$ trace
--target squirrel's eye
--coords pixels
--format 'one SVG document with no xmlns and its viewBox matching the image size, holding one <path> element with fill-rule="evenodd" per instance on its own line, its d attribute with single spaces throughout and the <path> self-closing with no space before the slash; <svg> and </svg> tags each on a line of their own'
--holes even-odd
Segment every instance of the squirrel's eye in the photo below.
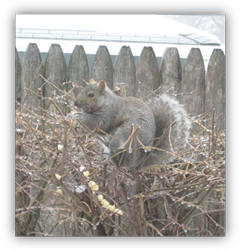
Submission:
<svg viewBox="0 0 240 250">
<path fill-rule="evenodd" d="M 94 92 L 89 92 L 88 95 L 88 97 L 92 97 L 90 98 L 94 97 Z"/>
</svg>

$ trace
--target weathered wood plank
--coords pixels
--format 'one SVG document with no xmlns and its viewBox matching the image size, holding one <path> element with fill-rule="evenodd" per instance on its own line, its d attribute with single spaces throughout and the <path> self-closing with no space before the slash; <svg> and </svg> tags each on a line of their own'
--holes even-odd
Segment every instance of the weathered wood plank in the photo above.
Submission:
<svg viewBox="0 0 240 250">
<path fill-rule="evenodd" d="M 161 93 L 165 93 L 166 92 L 170 94 L 173 93 L 179 93 L 181 89 L 182 75 L 182 70 L 180 58 L 177 48 L 167 48 L 164 53 L 163 56 L 160 67 L 160 79 Z"/>
<path fill-rule="evenodd" d="M 225 128 L 225 119 L 226 115 L 225 110 L 225 96 L 226 92 L 225 79 L 225 56 L 222 50 L 220 49 L 215 49 L 212 54 L 209 61 L 207 71 L 206 78 L 205 101 L 205 108 L 206 110 L 215 109 L 215 118 L 217 114 L 218 115 L 222 115 L 216 120 L 216 124 L 218 128 L 224 121 L 223 128 Z"/>
<path fill-rule="evenodd" d="M 58 102 L 60 109 L 61 107 L 62 109 L 64 100 L 61 100 L 61 99 L 57 97 L 63 95 L 63 91 L 68 89 L 68 88 L 67 84 L 63 84 L 66 82 L 67 72 L 67 66 L 65 58 L 62 49 L 59 44 L 52 44 L 49 49 L 46 59 L 44 67 L 44 77 L 49 81 L 45 86 L 45 97 L 51 97 L 54 93 L 58 99 L 57 103 Z"/>
<path fill-rule="evenodd" d="M 184 94 L 181 99 L 187 110 L 192 116 L 198 115 L 204 112 L 205 92 L 205 68 L 203 58 L 201 52 L 199 48 L 192 48 L 190 51 L 186 61 L 183 69 L 182 84 L 181 92 Z"/>
<path fill-rule="evenodd" d="M 17 49 L 15 47 L 15 101 L 20 102 L 21 102 L 21 64 L 18 53 Z M 18 106 L 16 102 L 15 104 L 15 108 L 16 110 Z"/>
<path fill-rule="evenodd" d="M 137 86 L 138 87 L 137 92 L 137 96 L 143 98 L 148 95 L 153 91 L 159 88 L 159 83 L 160 85 L 159 78 L 159 72 L 157 60 L 154 52 L 152 47 L 144 47 L 138 61 L 136 74 Z"/>
<path fill-rule="evenodd" d="M 36 109 L 39 105 L 39 100 L 34 93 L 37 94 L 38 90 L 37 89 L 42 87 L 43 83 L 43 79 L 38 75 L 43 75 L 43 64 L 41 55 L 39 50 L 37 44 L 33 43 L 30 43 L 27 49 L 23 59 L 21 75 L 21 102 L 22 104 L 26 104 L 30 109 L 35 107 Z"/>
<path fill-rule="evenodd" d="M 89 80 L 89 67 L 87 57 L 83 46 L 81 45 L 76 45 L 71 55 L 68 67 L 68 81 L 70 81 L 74 83 L 78 86 L 86 86 L 86 84 L 84 81 L 84 80 L 88 82 Z M 78 89 L 77 87 L 77 94 L 80 90 L 79 87 Z"/>
<path fill-rule="evenodd" d="M 132 52 L 130 47 L 128 46 L 123 46 L 120 51 L 117 57 L 114 69 L 113 79 L 114 87 L 117 86 L 122 87 L 121 83 L 124 83 L 125 88 L 126 92 L 126 96 L 136 96 L 136 68 Z"/>
<path fill-rule="evenodd" d="M 89 78 L 93 79 L 98 82 L 98 81 L 103 80 L 107 82 L 108 87 L 112 89 L 113 87 L 113 67 L 111 58 L 108 50 L 106 46 L 99 46 L 94 59 L 91 71 L 91 77 Z"/>
</svg>

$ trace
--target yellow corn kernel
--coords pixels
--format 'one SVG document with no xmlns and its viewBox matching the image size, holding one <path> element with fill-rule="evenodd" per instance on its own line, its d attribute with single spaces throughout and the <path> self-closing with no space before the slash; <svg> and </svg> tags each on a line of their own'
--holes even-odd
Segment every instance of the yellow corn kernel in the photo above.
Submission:
<svg viewBox="0 0 240 250">
<path fill-rule="evenodd" d="M 89 187 L 91 188 L 97 184 L 93 181 L 90 181 L 88 184 Z"/>
<path fill-rule="evenodd" d="M 90 174 L 89 171 L 84 171 L 83 174 L 85 178 L 86 176 L 86 179 L 89 175 Z"/>
<path fill-rule="evenodd" d="M 104 206 L 109 205 L 109 202 L 107 200 L 103 199 L 100 203 Z"/>
<path fill-rule="evenodd" d="M 110 210 L 111 205 L 107 204 L 109 205 L 104 205 L 103 207 L 109 210 Z"/>
<path fill-rule="evenodd" d="M 116 209 L 115 205 L 110 205 L 108 209 L 111 211 L 114 211 Z"/>
<path fill-rule="evenodd" d="M 112 212 L 122 215 L 123 215 L 123 214 L 122 210 L 121 210 L 117 208 Z"/>
<path fill-rule="evenodd" d="M 93 191 L 98 191 L 99 190 L 99 186 L 96 184 L 92 186 L 91 189 Z"/>
<path fill-rule="evenodd" d="M 62 177 L 58 174 L 55 174 L 55 176 L 59 181 L 61 178 Z"/>
<path fill-rule="evenodd" d="M 59 188 L 55 191 L 59 194 L 62 195 L 63 193 L 61 189 Z"/>
<path fill-rule="evenodd" d="M 100 202 L 103 200 L 103 196 L 102 195 L 98 195 L 98 197 L 97 197 Z"/>
</svg>

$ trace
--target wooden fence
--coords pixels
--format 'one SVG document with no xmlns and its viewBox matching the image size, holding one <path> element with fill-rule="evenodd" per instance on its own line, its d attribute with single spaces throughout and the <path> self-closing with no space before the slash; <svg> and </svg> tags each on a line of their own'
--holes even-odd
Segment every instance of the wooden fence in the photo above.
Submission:
<svg viewBox="0 0 240 250">
<path fill-rule="evenodd" d="M 68 66 L 63 53 L 60 44 L 52 44 L 49 49 L 45 62 L 44 63 L 37 45 L 33 43 L 28 46 L 21 65 L 17 50 L 15 58 L 15 82 L 16 100 L 23 102 L 26 95 L 26 88 L 36 94 L 38 88 L 45 82 L 42 76 L 60 89 L 69 88 L 69 84 L 62 84 L 66 82 L 73 82 L 81 86 L 85 86 L 87 81 L 92 78 L 98 81 L 104 79 L 110 88 L 114 88 L 117 83 L 125 83 L 126 93 L 127 96 L 134 96 L 142 98 L 160 87 L 160 93 L 168 91 L 170 94 L 174 94 L 179 101 L 184 104 L 188 112 L 192 116 L 196 116 L 209 110 L 215 109 L 215 115 L 221 115 L 216 124 L 217 126 L 224 125 L 225 117 L 225 55 L 221 49 L 215 49 L 210 58 L 206 73 L 202 55 L 199 48 L 192 48 L 182 68 L 179 55 L 177 48 L 167 48 L 164 54 L 159 68 L 155 54 L 152 47 L 144 47 L 136 65 L 130 47 L 123 46 L 118 55 L 114 66 L 106 46 L 100 46 L 97 51 L 93 62 L 91 70 L 90 70 L 87 58 L 83 46 L 76 45 L 71 55 Z M 47 85 L 43 94 L 47 97 L 52 95 L 53 89 L 51 85 Z M 33 106 L 37 106 L 36 95 L 28 98 L 28 105 Z"/>
</svg>

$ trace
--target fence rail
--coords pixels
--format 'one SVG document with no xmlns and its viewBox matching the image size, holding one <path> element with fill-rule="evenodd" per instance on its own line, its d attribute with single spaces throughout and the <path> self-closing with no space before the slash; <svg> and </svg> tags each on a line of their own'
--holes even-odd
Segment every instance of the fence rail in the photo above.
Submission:
<svg viewBox="0 0 240 250">
<path fill-rule="evenodd" d="M 84 47 L 80 45 L 76 45 L 71 55 L 68 66 L 62 50 L 60 44 L 52 44 L 49 49 L 46 59 L 44 63 L 36 43 L 30 43 L 27 49 L 21 65 L 17 50 L 16 49 L 15 78 L 16 100 L 22 102 L 25 98 L 27 89 L 35 93 L 38 87 L 42 85 L 44 81 L 40 74 L 60 89 L 69 88 L 69 85 L 63 85 L 64 82 L 70 81 L 75 83 L 80 86 L 85 86 L 85 82 L 92 78 L 98 81 L 104 79 L 110 88 L 114 88 L 117 83 L 125 83 L 126 95 L 130 96 L 143 97 L 153 91 L 160 87 L 160 92 L 167 92 L 176 94 L 178 100 L 185 105 L 187 110 L 190 115 L 195 116 L 215 108 L 215 114 L 221 115 L 216 124 L 219 126 L 225 121 L 225 55 L 221 49 L 215 49 L 210 58 L 206 73 L 202 55 L 200 49 L 196 48 L 191 49 L 183 67 L 182 66 L 177 48 L 167 48 L 163 57 L 159 68 L 156 57 L 152 47 L 144 47 L 136 65 L 130 47 L 124 46 L 121 49 L 113 65 L 107 46 L 100 46 L 97 51 L 91 68 L 90 70 Z M 48 97 L 52 95 L 53 89 L 48 85 L 45 89 L 44 96 Z M 30 96 L 26 101 L 33 106 L 37 105 L 35 96 Z"/>
</svg>

